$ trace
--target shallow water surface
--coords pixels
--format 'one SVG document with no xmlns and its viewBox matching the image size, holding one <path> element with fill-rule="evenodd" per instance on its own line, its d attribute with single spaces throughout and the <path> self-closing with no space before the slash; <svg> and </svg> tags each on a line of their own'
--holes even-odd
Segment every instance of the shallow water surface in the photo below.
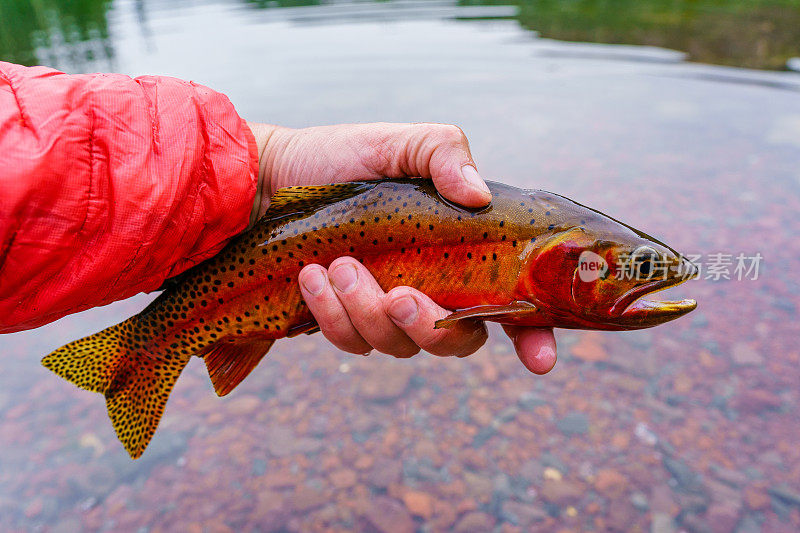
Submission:
<svg viewBox="0 0 800 533">
<path fill-rule="evenodd" d="M 595 530 L 790 531 L 800 528 L 800 461 L 798 311 L 800 252 L 800 75 L 688 64 L 661 49 L 567 44 L 538 38 L 509 20 L 470 20 L 494 16 L 440 3 L 439 9 L 358 3 L 365 15 L 339 11 L 326 18 L 313 8 L 257 10 L 225 2 L 112 3 L 103 37 L 82 46 L 97 47 L 90 58 L 67 45 L 40 51 L 66 70 L 166 74 L 194 80 L 228 94 L 244 118 L 293 126 L 363 121 L 431 121 L 457 123 L 467 132 L 482 175 L 514 185 L 555 191 L 615 216 L 689 254 L 699 254 L 703 277 L 670 291 L 673 296 L 697 298 L 700 307 L 688 317 L 652 330 L 626 333 L 558 332 L 559 362 L 550 375 L 529 375 L 498 330 L 484 349 L 467 359 L 360 357 L 336 352 L 319 335 L 279 341 L 252 375 L 229 397 L 217 399 L 199 360 L 193 360 L 179 380 L 157 434 L 141 460 L 132 462 L 114 436 L 101 396 L 79 390 L 40 367 L 38 358 L 64 343 L 117 322 L 142 309 L 152 297 L 145 295 L 66 318 L 38 330 L 1 337 L 4 365 L 0 381 L 0 512 L 5 528 L 49 530 L 306 530 L 457 531 Z M 758 274 L 736 271 L 738 255 L 761 258 Z"/>
</svg>

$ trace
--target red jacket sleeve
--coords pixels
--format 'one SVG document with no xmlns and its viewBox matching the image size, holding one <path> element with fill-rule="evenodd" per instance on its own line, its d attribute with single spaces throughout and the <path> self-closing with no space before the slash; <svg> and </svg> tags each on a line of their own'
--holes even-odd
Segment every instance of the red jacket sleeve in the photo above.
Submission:
<svg viewBox="0 0 800 533">
<path fill-rule="evenodd" d="M 155 289 L 166 279 L 217 253 L 229 239 L 247 226 L 256 189 L 258 157 L 254 136 L 226 97 L 203 86 L 173 78 L 145 76 L 134 79 L 118 74 L 68 75 L 43 67 L 31 68 L 0 62 L 0 295 L 0 334 L 33 328 L 72 313 Z"/>
</svg>

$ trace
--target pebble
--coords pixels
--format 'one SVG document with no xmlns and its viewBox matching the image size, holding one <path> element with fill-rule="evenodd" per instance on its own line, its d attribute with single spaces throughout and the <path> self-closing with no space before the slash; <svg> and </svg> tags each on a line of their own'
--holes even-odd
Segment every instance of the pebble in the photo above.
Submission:
<svg viewBox="0 0 800 533">
<path fill-rule="evenodd" d="M 484 533 L 488 531 L 491 531 L 495 524 L 495 519 L 491 516 L 485 513 L 479 512 L 469 512 L 459 519 L 454 529 L 455 533 Z"/>
<path fill-rule="evenodd" d="M 551 503 L 561 506 L 575 502 L 581 498 L 585 493 L 585 486 L 582 484 L 561 479 L 545 479 L 540 492 L 542 498 Z"/>
<path fill-rule="evenodd" d="M 556 424 L 559 430 L 566 435 L 570 436 L 577 435 L 582 435 L 588 432 L 589 428 L 589 420 L 587 414 L 580 412 L 571 412 L 556 422 Z"/>
<path fill-rule="evenodd" d="M 381 402 L 394 400 L 401 396 L 406 390 L 413 375 L 414 370 L 412 366 L 407 364 L 403 365 L 403 361 L 391 361 L 391 366 L 387 363 L 378 363 L 378 361 L 371 361 L 377 364 L 369 370 L 368 375 L 360 376 L 360 395 L 367 399 Z"/>
<path fill-rule="evenodd" d="M 369 525 L 376 529 L 380 533 L 413 533 L 415 530 L 415 524 L 410 514 L 400 502 L 385 496 L 377 496 L 371 500 L 364 513 L 363 517 Z"/>
<path fill-rule="evenodd" d="M 587 362 L 593 362 L 606 361 L 610 357 L 602 345 L 603 339 L 602 334 L 595 332 L 586 332 L 581 335 L 579 342 L 571 347 L 571 353 L 577 358 Z"/>
<path fill-rule="evenodd" d="M 634 430 L 634 435 L 642 442 L 650 446 L 654 446 L 658 442 L 658 438 L 655 433 L 651 430 L 647 424 L 640 422 L 638 422 Z"/>
<path fill-rule="evenodd" d="M 740 342 L 734 345 L 731 351 L 732 360 L 738 365 L 744 366 L 747 365 L 761 365 L 765 362 L 763 356 L 750 344 Z"/>
<path fill-rule="evenodd" d="M 650 530 L 650 533 L 676 533 L 677 528 L 673 519 L 669 514 L 661 512 L 657 512 L 653 514 Z"/>
<path fill-rule="evenodd" d="M 768 489 L 768 493 L 788 504 L 800 507 L 800 492 L 796 491 L 785 485 L 781 485 L 777 486 L 771 487 Z"/>
<path fill-rule="evenodd" d="M 526 391 L 519 395 L 517 402 L 520 408 L 527 411 L 531 411 L 537 407 L 546 404 L 546 402 L 541 396 L 534 392 L 530 391 Z"/>
<path fill-rule="evenodd" d="M 291 499 L 291 503 L 296 511 L 305 512 L 322 506 L 328 501 L 328 497 L 320 491 L 300 484 L 294 492 Z"/>
<path fill-rule="evenodd" d="M 770 497 L 766 490 L 758 487 L 752 486 L 746 488 L 744 491 L 744 500 L 749 508 L 755 510 L 764 510 L 770 505 Z"/>
<path fill-rule="evenodd" d="M 430 495 L 424 492 L 408 490 L 404 493 L 402 499 L 406 507 L 411 514 L 426 519 L 430 519 L 433 514 L 433 500 Z"/>
<path fill-rule="evenodd" d="M 399 483 L 402 477 L 403 467 L 402 463 L 394 459 L 382 458 L 378 458 L 366 478 L 369 484 L 378 488 L 385 488 L 393 484 Z"/>
<path fill-rule="evenodd" d="M 732 502 L 716 502 L 710 506 L 706 514 L 706 518 L 711 530 L 715 533 L 726 533 L 735 531 L 740 517 L 740 508 Z"/>
<path fill-rule="evenodd" d="M 349 488 L 356 484 L 358 478 L 357 473 L 349 469 L 341 469 L 330 474 L 329 479 L 334 486 L 339 489 Z"/>
<path fill-rule="evenodd" d="M 734 406 L 740 413 L 752 415 L 759 414 L 765 411 L 772 410 L 778 410 L 782 405 L 782 399 L 777 395 L 770 391 L 758 389 L 749 389 L 740 393 L 734 402 Z"/>
<path fill-rule="evenodd" d="M 617 498 L 609 502 L 606 519 L 610 530 L 615 531 L 626 531 L 630 529 L 630 525 L 636 521 L 637 513 L 630 501 L 622 498 Z"/>
<path fill-rule="evenodd" d="M 644 493 L 638 491 L 631 494 L 630 500 L 632 504 L 638 511 L 642 512 L 646 512 L 649 508 L 649 503 L 647 497 Z"/>
<path fill-rule="evenodd" d="M 502 504 L 502 514 L 506 520 L 517 526 L 528 527 L 535 523 L 545 520 L 548 516 L 547 512 L 543 509 L 537 506 L 512 500 L 508 500 Z"/>
<path fill-rule="evenodd" d="M 614 499 L 619 498 L 621 494 L 627 490 L 628 486 L 628 479 L 618 471 L 610 468 L 600 469 L 596 474 L 594 484 L 595 489 L 602 495 Z"/>
<path fill-rule="evenodd" d="M 253 395 L 246 395 L 233 398 L 224 404 L 227 411 L 233 415 L 239 416 L 242 415 L 248 415 L 255 412 L 262 407 L 263 403 L 261 399 Z"/>
</svg>

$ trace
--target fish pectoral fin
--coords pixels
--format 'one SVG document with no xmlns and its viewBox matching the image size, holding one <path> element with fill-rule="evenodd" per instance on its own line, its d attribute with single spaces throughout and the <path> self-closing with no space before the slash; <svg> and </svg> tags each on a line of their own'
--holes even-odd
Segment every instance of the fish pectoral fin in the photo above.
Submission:
<svg viewBox="0 0 800 533">
<path fill-rule="evenodd" d="M 537 308 L 534 304 L 524 301 L 516 301 L 503 305 L 484 305 L 456 311 L 442 319 L 435 322 L 434 329 L 449 328 L 455 325 L 458 321 L 466 319 L 474 320 L 502 322 L 504 318 L 517 317 L 521 314 L 526 314 L 539 312 Z"/>
<path fill-rule="evenodd" d="M 315 320 L 290 328 L 287 333 L 287 338 L 292 338 L 304 333 L 310 335 L 319 332 L 320 330 L 319 326 Z"/>
<path fill-rule="evenodd" d="M 221 341 L 213 345 L 201 355 L 205 362 L 208 372 L 216 393 L 220 396 L 224 396 L 231 392 L 257 365 L 275 341 L 271 339 L 259 339 L 245 338 L 229 342 Z"/>
</svg>

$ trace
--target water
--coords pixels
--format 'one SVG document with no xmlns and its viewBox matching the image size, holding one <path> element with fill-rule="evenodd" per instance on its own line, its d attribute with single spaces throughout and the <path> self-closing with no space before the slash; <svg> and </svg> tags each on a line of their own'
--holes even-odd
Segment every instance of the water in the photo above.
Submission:
<svg viewBox="0 0 800 533">
<path fill-rule="evenodd" d="M 403 531 L 568 529 L 789 531 L 800 528 L 798 291 L 800 183 L 800 75 L 684 63 L 665 50 L 569 44 L 538 38 L 511 20 L 485 20 L 508 12 L 468 12 L 447 3 L 360 4 L 338 11 L 325 7 L 256 10 L 243 4 L 214 2 L 134 3 L 112 2 L 93 38 L 39 48 L 36 54 L 69 71 L 113 70 L 130 74 L 157 73 L 191 79 L 225 92 L 246 119 L 296 126 L 362 121 L 432 121 L 457 123 L 467 132 L 481 174 L 516 185 L 554 190 L 620 218 L 701 259 L 707 275 L 717 253 L 732 254 L 729 274 L 735 278 L 735 255 L 763 256 L 757 280 L 697 280 L 670 291 L 675 296 L 697 298 L 700 308 L 684 319 L 649 331 L 625 333 L 557 332 L 560 361 L 544 378 L 526 373 L 498 331 L 484 349 L 467 359 L 443 360 L 422 354 L 410 360 L 342 355 L 317 336 L 280 341 L 250 377 L 226 399 L 215 398 L 201 361 L 193 360 L 178 382 L 156 436 L 142 459 L 133 463 L 116 440 L 100 395 L 78 390 L 39 366 L 39 357 L 62 344 L 131 316 L 152 298 L 145 295 L 69 317 L 38 330 L 2 337 L 4 370 L 0 378 L 0 515 L 5 528 L 44 530 L 368 530 Z"/>
</svg>

